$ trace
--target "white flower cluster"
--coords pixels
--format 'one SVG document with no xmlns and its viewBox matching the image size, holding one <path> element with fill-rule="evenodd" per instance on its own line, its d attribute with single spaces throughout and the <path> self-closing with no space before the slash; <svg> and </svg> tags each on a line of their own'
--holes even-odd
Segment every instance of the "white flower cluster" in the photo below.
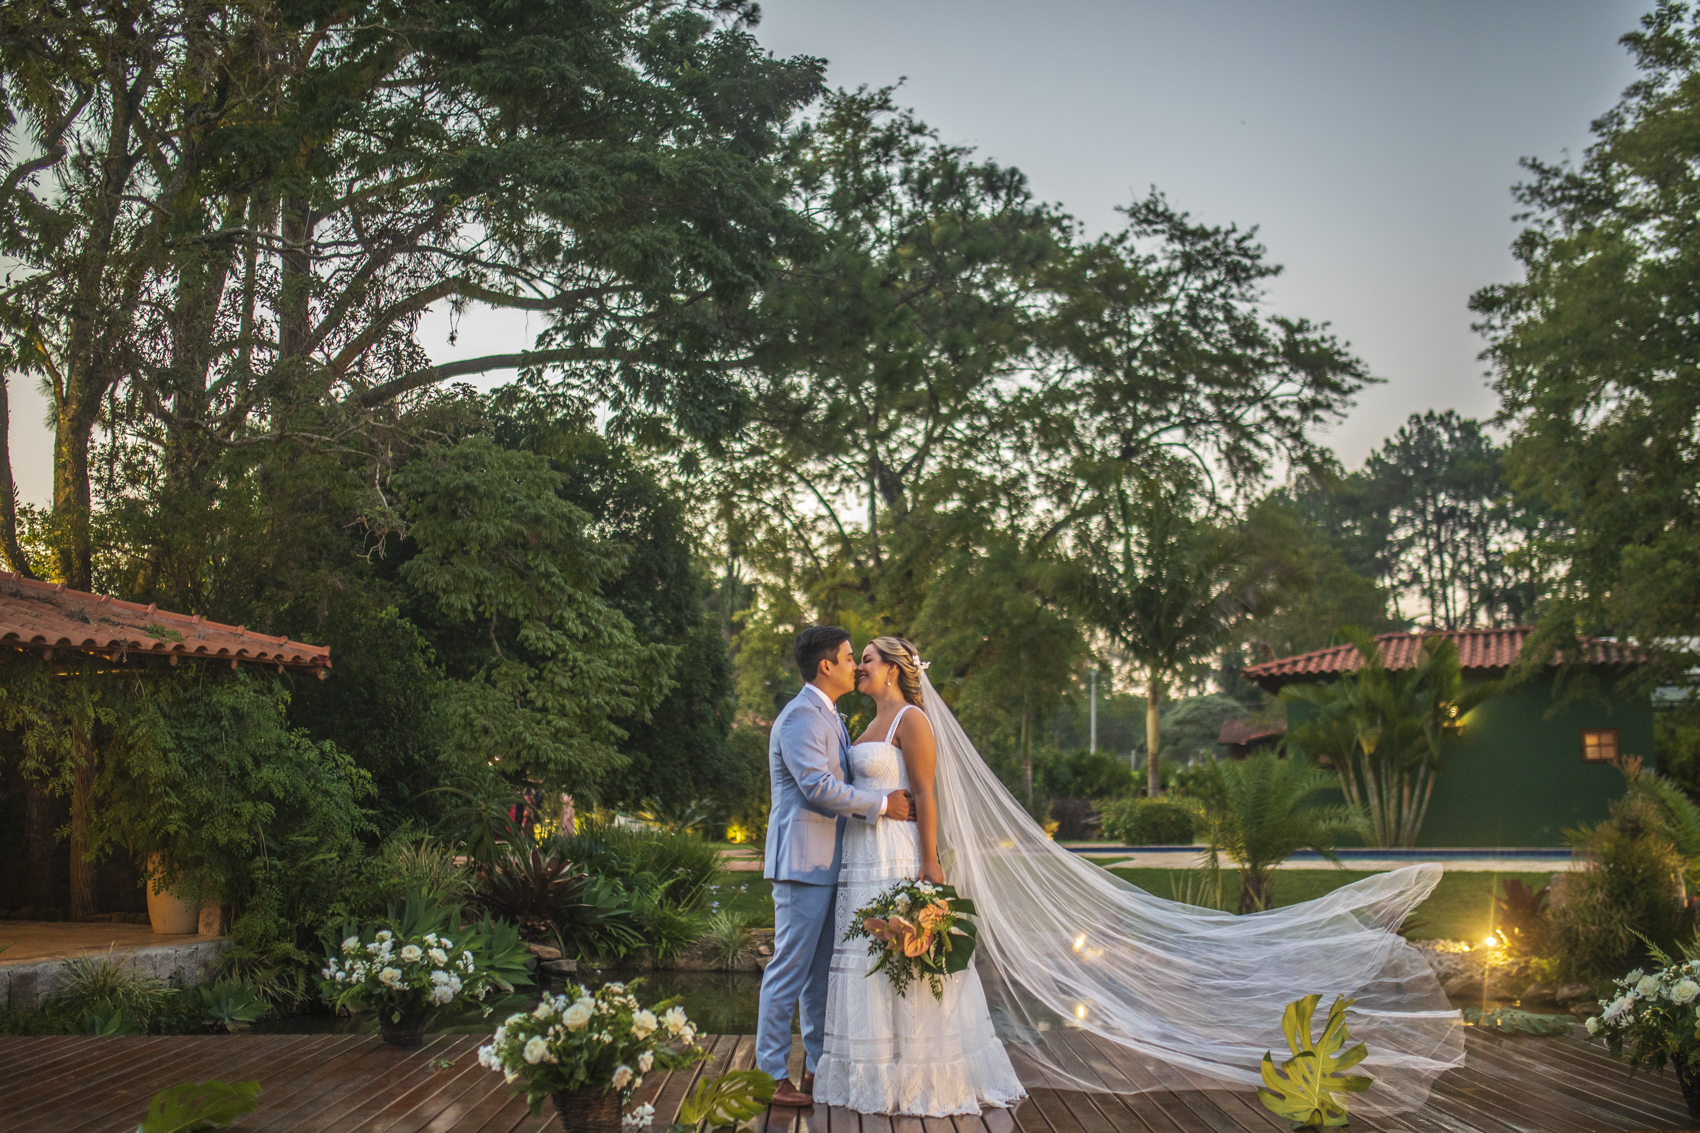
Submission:
<svg viewBox="0 0 1700 1133">
<path fill-rule="evenodd" d="M 622 1130 L 638 1130 L 647 1128 L 652 1124 L 655 1114 L 654 1106 L 648 1103 L 644 1103 L 637 1106 L 622 1118 Z"/>
<path fill-rule="evenodd" d="M 320 974 L 328 981 L 352 988 L 372 984 L 391 992 L 404 992 L 414 988 L 424 991 L 425 1002 L 432 1006 L 444 1006 L 452 1002 L 465 988 L 464 980 L 476 971 L 476 960 L 470 951 L 464 950 L 451 960 L 453 941 L 434 932 L 425 934 L 416 941 L 399 943 L 391 929 L 377 931 L 372 940 L 363 944 L 358 936 L 348 936 L 340 944 L 340 956 L 330 956 Z M 476 992 L 480 999 L 489 990 L 481 985 Z"/>
<path fill-rule="evenodd" d="M 1623 1031 L 1635 1022 L 1637 1015 L 1662 1004 L 1693 1010 L 1692 1017 L 1687 1010 L 1681 1012 L 1684 1028 L 1700 1024 L 1700 959 L 1672 965 L 1656 973 L 1647 973 L 1640 969 L 1633 970 L 1621 979 L 1614 981 L 1618 994 L 1610 1000 L 1600 999 L 1601 1015 L 1586 1020 L 1586 1028 L 1590 1034 L 1599 1034 L 1603 1031 Z"/>
<path fill-rule="evenodd" d="M 580 987 L 569 987 L 570 995 L 544 995 L 533 1010 L 509 1016 L 477 1054 L 482 1067 L 503 1072 L 509 1084 L 523 1078 L 546 1083 L 559 1072 L 548 1069 L 565 1064 L 577 1075 L 592 1074 L 606 1082 L 608 1091 L 636 1090 L 657 1063 L 657 1044 L 670 1041 L 693 1044 L 697 1032 L 682 1008 L 675 1006 L 659 1014 L 643 1007 L 622 983 L 609 983 L 593 994 Z M 640 1106 L 625 1118 L 625 1129 L 647 1128 L 653 1118 L 653 1108 Z"/>
</svg>

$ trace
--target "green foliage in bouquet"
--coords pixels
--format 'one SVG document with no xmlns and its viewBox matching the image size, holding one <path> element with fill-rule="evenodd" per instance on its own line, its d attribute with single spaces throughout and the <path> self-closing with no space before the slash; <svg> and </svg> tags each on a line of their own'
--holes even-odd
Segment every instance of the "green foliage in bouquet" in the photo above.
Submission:
<svg viewBox="0 0 1700 1133">
<path fill-rule="evenodd" d="M 1476 1026 L 1497 1034 L 1517 1034 L 1540 1035 L 1569 1034 L 1577 1019 L 1573 1016 L 1536 1013 L 1513 1008 L 1501 1008 L 1485 1011 L 1479 1007 L 1468 1006 L 1463 1009 L 1463 1016 L 1467 1025 Z"/>
<path fill-rule="evenodd" d="M 680 1107 L 679 1120 L 671 1129 L 682 1131 L 694 1131 L 705 1122 L 709 1132 L 723 1128 L 736 1128 L 745 1121 L 759 1116 L 767 1109 L 777 1084 L 767 1073 L 757 1069 L 732 1072 L 701 1082 Z"/>
<path fill-rule="evenodd" d="M 1316 993 L 1287 1004 L 1281 1024 L 1292 1055 L 1276 1071 L 1271 1053 L 1266 1053 L 1260 1067 L 1265 1086 L 1258 1089 L 1259 1098 L 1270 1111 L 1292 1122 L 1295 1129 L 1345 1126 L 1349 1120 L 1345 1100 L 1335 1092 L 1361 1092 L 1369 1088 L 1373 1080 L 1364 1076 L 1343 1076 L 1339 1074 L 1365 1059 L 1368 1050 L 1362 1042 L 1351 1048 L 1344 1012 L 1355 1000 L 1338 997 L 1329 1012 L 1321 1039 L 1312 1041 L 1312 1017 L 1320 997 Z"/>
<path fill-rule="evenodd" d="M 628 985 L 613 981 L 592 992 L 579 985 L 568 984 L 563 995 L 544 995 L 532 1011 L 513 1013 L 498 1027 L 490 1043 L 479 1048 L 480 1065 L 503 1072 L 516 1093 L 523 1092 L 533 1115 L 539 1114 L 544 1098 L 561 1091 L 592 1090 L 629 1096 L 653 1069 L 678 1070 L 708 1056 L 695 1046 L 696 1030 L 676 998 L 664 1000 L 645 1009 L 632 993 L 640 981 Z"/>
<path fill-rule="evenodd" d="M 977 927 L 968 918 L 977 913 L 973 901 L 958 895 L 954 887 L 907 879 L 895 884 L 855 913 L 843 940 L 868 938 L 868 954 L 877 959 L 866 975 L 883 972 L 901 997 L 916 979 L 926 980 L 936 1000 L 943 1001 L 943 976 L 961 972 L 968 967 L 977 943 Z"/>
<path fill-rule="evenodd" d="M 1605 1041 L 1612 1056 L 1629 1062 L 1631 1073 L 1646 1067 L 1658 1072 L 1673 1063 L 1683 1075 L 1691 1075 L 1700 1060 L 1700 960 L 1677 961 L 1652 944 L 1648 948 L 1660 967 L 1650 972 L 1637 967 L 1613 982 L 1616 995 L 1600 1002 L 1602 1013 L 1585 1021 L 1588 1033 Z"/>
<path fill-rule="evenodd" d="M 136 1133 L 194 1133 L 224 1127 L 257 1108 L 261 1087 L 258 1081 L 227 1084 L 215 1079 L 200 1083 L 184 1083 L 155 1094 L 151 1099 L 148 1114 Z"/>
</svg>

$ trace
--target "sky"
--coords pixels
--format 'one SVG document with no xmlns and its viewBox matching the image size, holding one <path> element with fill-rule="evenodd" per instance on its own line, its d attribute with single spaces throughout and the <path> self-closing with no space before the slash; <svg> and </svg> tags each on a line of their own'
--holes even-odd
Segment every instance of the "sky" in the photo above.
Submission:
<svg viewBox="0 0 1700 1133">
<path fill-rule="evenodd" d="M 1025 171 L 1038 198 L 1061 205 L 1095 234 L 1117 226 L 1116 209 L 1156 187 L 1200 222 L 1257 227 L 1271 259 L 1287 270 L 1268 287 L 1271 312 L 1329 322 L 1380 379 L 1326 438 L 1349 468 L 1356 466 L 1412 413 L 1448 408 L 1482 419 L 1496 411 L 1466 302 L 1479 286 L 1518 278 L 1510 251 L 1520 157 L 1579 155 L 1590 141 L 1589 123 L 1614 104 L 1636 73 L 1619 40 L 1652 0 L 1406 0 L 1169 0 L 1165 3 L 1092 0 L 765 0 L 756 37 L 775 54 L 823 56 L 833 87 L 902 83 L 897 97 L 948 141 Z M 473 311 L 462 318 L 453 347 L 446 312 L 436 312 L 422 325 L 422 343 L 437 361 L 524 348 L 541 328 L 522 314 Z M 14 468 L 22 498 L 41 503 L 50 495 L 51 444 L 40 396 L 14 387 L 11 428 Z"/>
</svg>

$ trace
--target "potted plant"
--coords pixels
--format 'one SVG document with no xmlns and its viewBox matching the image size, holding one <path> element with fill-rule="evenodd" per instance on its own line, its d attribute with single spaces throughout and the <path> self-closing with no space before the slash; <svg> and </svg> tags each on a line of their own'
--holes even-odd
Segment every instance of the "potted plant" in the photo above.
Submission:
<svg viewBox="0 0 1700 1133">
<path fill-rule="evenodd" d="M 482 1066 L 502 1071 L 517 1093 L 523 1092 L 533 1115 L 540 1113 L 543 1097 L 552 1097 L 565 1133 L 621 1133 L 623 1112 L 633 1092 L 653 1069 L 679 1069 L 707 1056 L 695 1045 L 696 1030 L 674 998 L 643 1008 L 628 985 L 612 981 L 593 993 L 578 984 L 567 984 L 564 995 L 544 995 L 532 1012 L 510 1015 L 478 1053 Z M 629 1119 L 634 1127 L 645 1125 L 654 1113 L 642 1108 Z"/>
<path fill-rule="evenodd" d="M 411 1048 L 420 1044 L 433 1012 L 452 1003 L 479 1003 L 495 988 L 511 992 L 517 984 L 531 983 L 522 964 L 529 956 L 513 926 L 486 917 L 478 923 L 458 928 L 458 910 L 432 904 L 416 891 L 399 907 L 392 905 L 385 920 L 367 925 L 344 921 L 341 941 L 331 948 L 321 972 L 323 997 L 340 1011 L 364 1006 L 377 1012 L 383 1043 Z"/>
<path fill-rule="evenodd" d="M 147 897 L 147 910 L 152 931 L 157 935 L 182 935 L 199 933 L 200 901 L 190 899 L 180 892 L 180 871 L 173 868 L 164 853 L 154 853 L 148 857 L 145 885 Z"/>
<path fill-rule="evenodd" d="M 1700 1119 L 1700 979 L 1700 960 L 1677 962 L 1656 947 L 1652 952 L 1661 967 L 1651 972 L 1635 969 L 1614 982 L 1615 996 L 1599 1001 L 1603 1014 L 1586 1019 L 1587 1031 L 1607 1043 L 1612 1057 L 1628 1060 L 1632 1074 L 1643 1067 L 1662 1072 L 1667 1064 L 1673 1066 L 1691 1116 Z"/>
</svg>

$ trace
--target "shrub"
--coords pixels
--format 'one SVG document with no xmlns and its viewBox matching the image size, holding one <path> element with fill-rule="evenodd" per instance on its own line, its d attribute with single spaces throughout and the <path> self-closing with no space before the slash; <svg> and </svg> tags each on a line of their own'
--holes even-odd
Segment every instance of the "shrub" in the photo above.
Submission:
<svg viewBox="0 0 1700 1133">
<path fill-rule="evenodd" d="M 173 992 L 163 981 L 139 972 L 129 961 L 115 960 L 109 955 L 104 957 L 79 957 L 69 960 L 62 966 L 60 984 L 45 1004 L 52 1012 L 75 1018 L 91 1011 L 106 1019 L 116 1012 L 124 1013 L 143 1029 Z"/>
<path fill-rule="evenodd" d="M 1095 836 L 1100 831 L 1101 819 L 1096 808 L 1090 800 L 1082 798 L 1051 798 L 1049 812 L 1050 819 L 1056 823 L 1055 838 L 1061 841 L 1081 841 Z"/>
<path fill-rule="evenodd" d="M 1102 824 L 1106 836 L 1127 845 L 1174 845 L 1191 844 L 1194 838 L 1195 823 L 1193 815 L 1167 801 L 1141 798 L 1123 798 L 1104 804 Z"/>
<path fill-rule="evenodd" d="M 1566 833 L 1585 866 L 1555 877 L 1549 902 L 1547 948 L 1559 978 L 1594 982 L 1620 973 L 1643 961 L 1648 954 L 1642 935 L 1661 948 L 1673 950 L 1692 922 L 1681 901 L 1681 879 L 1686 862 L 1663 831 L 1658 805 L 1641 793 L 1633 792 L 1611 804 L 1609 818 Z"/>
<path fill-rule="evenodd" d="M 471 866 L 458 860 L 453 848 L 429 836 L 403 836 L 387 840 L 378 854 L 383 904 L 401 898 L 409 891 L 420 890 L 435 904 L 459 907 L 472 902 L 476 892 L 475 874 Z"/>
<path fill-rule="evenodd" d="M 608 818 L 593 816 L 580 819 L 573 835 L 561 841 L 564 855 L 594 875 L 618 879 L 629 892 L 638 892 L 658 883 L 664 886 L 668 901 L 687 909 L 698 909 L 705 901 L 709 886 L 721 881 L 720 848 L 693 834 L 629 827 Z"/>
<path fill-rule="evenodd" d="M 733 968 L 749 948 L 754 938 L 748 916 L 735 910 L 726 909 L 714 912 L 709 916 L 704 940 L 712 954 L 728 969 Z"/>
<path fill-rule="evenodd" d="M 1541 953 L 1547 930 L 1547 908 L 1551 890 L 1550 884 L 1536 891 L 1517 878 L 1502 881 L 1503 893 L 1495 898 L 1495 925 L 1507 949 L 1512 955 L 1535 956 Z"/>
</svg>

